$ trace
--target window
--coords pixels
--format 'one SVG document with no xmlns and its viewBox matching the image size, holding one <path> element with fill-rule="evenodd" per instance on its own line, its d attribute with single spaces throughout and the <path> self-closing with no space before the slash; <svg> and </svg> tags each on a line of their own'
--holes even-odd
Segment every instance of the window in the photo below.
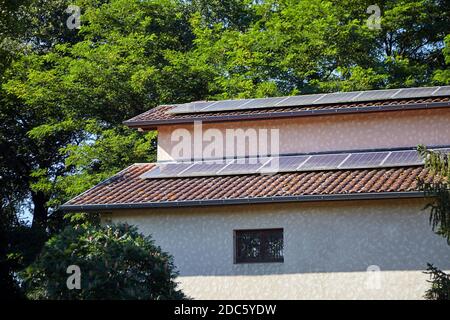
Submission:
<svg viewBox="0 0 450 320">
<path fill-rule="evenodd" d="M 260 229 L 258 230 L 235 230 L 234 235 L 235 239 L 234 243 L 235 249 L 235 263 L 247 263 L 270 262 L 284 262 L 283 251 L 283 229 Z"/>
</svg>

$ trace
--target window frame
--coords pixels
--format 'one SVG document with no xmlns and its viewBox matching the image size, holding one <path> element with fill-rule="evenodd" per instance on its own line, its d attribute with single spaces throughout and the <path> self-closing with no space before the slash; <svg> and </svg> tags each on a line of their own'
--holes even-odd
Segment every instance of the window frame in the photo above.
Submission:
<svg viewBox="0 0 450 320">
<path fill-rule="evenodd" d="M 265 228 L 263 229 L 237 229 L 233 230 L 233 264 L 241 264 L 264 263 L 284 263 L 284 228 Z M 246 233 L 244 232 L 262 233 L 261 240 L 261 247 L 267 246 L 267 241 L 262 240 L 267 238 L 268 233 L 270 235 L 271 232 L 281 232 L 282 248 L 282 256 L 276 259 L 268 257 L 261 257 L 257 259 L 246 259 L 238 258 L 238 250 L 237 245 L 238 237 L 239 233 Z"/>
</svg>

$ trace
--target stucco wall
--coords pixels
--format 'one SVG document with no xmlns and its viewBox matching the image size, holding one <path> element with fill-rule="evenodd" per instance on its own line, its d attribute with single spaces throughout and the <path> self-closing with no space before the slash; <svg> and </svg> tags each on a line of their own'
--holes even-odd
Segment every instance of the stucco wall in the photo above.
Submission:
<svg viewBox="0 0 450 320">
<path fill-rule="evenodd" d="M 380 298 L 397 299 L 421 299 L 428 286 L 427 277 L 423 272 L 427 262 L 432 262 L 440 268 L 450 269 L 450 248 L 443 239 L 432 232 L 428 223 L 428 213 L 421 210 L 424 204 L 422 200 L 372 200 L 370 201 L 272 204 L 236 206 L 123 211 L 105 215 L 103 220 L 122 221 L 137 225 L 144 234 L 151 234 L 159 245 L 174 256 L 176 265 L 180 272 L 179 280 L 184 291 L 193 298 L 218 299 L 374 299 Z M 274 228 L 284 228 L 284 263 L 248 264 L 233 264 L 233 229 Z M 380 273 L 366 271 L 371 264 L 380 267 Z"/>
<path fill-rule="evenodd" d="M 450 144 L 450 109 L 435 109 L 433 110 L 419 110 L 376 113 L 319 116 L 269 120 L 215 123 L 203 124 L 203 131 L 210 129 L 217 129 L 225 136 L 226 129 L 272 129 L 279 129 L 279 153 L 283 154 L 346 150 L 383 148 L 402 147 L 414 147 L 419 144 L 432 145 L 445 145 Z M 182 158 L 173 152 L 173 147 L 178 143 L 171 140 L 172 131 L 183 128 L 193 133 L 193 125 L 158 126 L 158 161 L 177 159 Z M 225 156 L 233 155 L 233 151 L 224 143 L 223 152 Z M 240 156 L 252 154 L 247 146 Z M 204 148 L 210 143 L 206 142 L 202 144 Z"/>
</svg>

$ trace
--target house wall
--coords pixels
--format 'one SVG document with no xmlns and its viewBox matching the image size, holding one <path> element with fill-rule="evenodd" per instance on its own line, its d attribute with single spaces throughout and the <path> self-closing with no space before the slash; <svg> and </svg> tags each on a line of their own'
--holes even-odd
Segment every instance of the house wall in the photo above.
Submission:
<svg viewBox="0 0 450 320">
<path fill-rule="evenodd" d="M 446 109 L 414 110 L 389 112 L 318 116 L 252 121 L 213 123 L 206 123 L 202 125 L 204 132 L 209 129 L 216 129 L 225 137 L 225 129 L 254 129 L 257 133 L 262 129 L 279 129 L 279 153 L 283 154 L 365 149 L 404 147 L 414 147 L 419 144 L 430 145 L 450 145 L 450 109 Z M 175 151 L 175 147 L 179 142 L 171 140 L 172 134 L 176 129 L 185 129 L 193 138 L 193 125 L 188 125 L 158 126 L 158 161 L 164 161 L 185 158 L 182 154 Z M 260 138 L 257 143 L 252 142 L 236 143 L 242 147 L 241 151 L 231 148 L 223 138 L 222 148 L 218 145 L 224 156 L 245 156 L 257 154 L 259 151 L 250 150 L 249 145 L 253 147 L 262 141 L 267 141 L 270 150 L 270 141 Z M 192 139 L 190 145 L 191 156 L 195 154 L 197 158 L 201 158 L 202 151 L 201 147 L 194 153 Z M 203 142 L 204 149 L 213 142 Z"/>
<path fill-rule="evenodd" d="M 450 249 L 445 240 L 432 232 L 428 222 L 428 213 L 423 211 L 424 201 L 419 199 L 397 200 L 343 201 L 328 202 L 269 204 L 166 209 L 155 209 L 122 211 L 103 215 L 103 222 L 127 222 L 138 226 L 143 233 L 152 235 L 158 245 L 174 256 L 175 264 L 180 272 L 178 280 L 185 293 L 196 299 L 421 299 L 429 284 L 427 275 L 422 274 L 428 261 L 443 269 L 450 269 Z M 284 263 L 233 264 L 233 229 L 284 228 Z"/>
</svg>

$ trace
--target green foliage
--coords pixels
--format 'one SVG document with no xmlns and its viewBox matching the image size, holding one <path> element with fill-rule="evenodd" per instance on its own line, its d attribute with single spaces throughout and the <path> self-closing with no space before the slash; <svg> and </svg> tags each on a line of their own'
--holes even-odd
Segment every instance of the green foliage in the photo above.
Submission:
<svg viewBox="0 0 450 320">
<path fill-rule="evenodd" d="M 450 187 L 449 183 L 450 179 L 450 175 L 449 154 L 440 152 L 435 152 L 428 150 L 424 147 L 420 145 L 419 152 L 425 160 L 425 165 L 436 177 L 430 184 L 420 180 L 420 186 L 427 196 L 431 196 L 431 202 L 427 205 L 426 209 L 430 209 L 430 223 L 434 231 L 438 234 L 446 238 L 450 245 Z"/>
<path fill-rule="evenodd" d="M 35 259 L 35 253 L 41 251 L 41 244 L 46 240 L 47 235 L 37 230 L 32 230 L 29 226 L 25 225 L 15 213 L 14 209 L 3 205 L 0 209 L 0 296 L 3 299 L 20 299 L 25 298 L 22 289 L 17 281 L 16 272 L 28 266 Z"/>
<path fill-rule="evenodd" d="M 430 279 L 431 287 L 425 294 L 425 298 L 429 300 L 450 300 L 450 275 L 447 274 L 438 269 L 431 264 L 428 264 L 427 271 L 425 273 L 430 275 Z"/>
<path fill-rule="evenodd" d="M 14 299 L 21 298 L 21 292 L 18 284 L 14 278 L 14 271 L 17 267 L 20 258 L 17 253 L 13 253 L 9 247 L 12 243 L 12 236 L 17 233 L 16 225 L 13 220 L 13 216 L 5 212 L 1 212 L 0 219 L 0 290 L 0 297 L 6 297 L 10 299 Z"/>
<path fill-rule="evenodd" d="M 22 275 L 24 279 L 28 297 L 32 299 L 78 299 L 82 300 L 97 299 L 181 299 L 185 298 L 184 294 L 176 288 L 174 280 L 176 276 L 175 268 L 171 257 L 156 246 L 151 238 L 138 233 L 135 227 L 124 225 L 98 227 L 84 226 L 68 227 L 58 235 L 51 238 L 45 245 L 42 252 L 34 263 L 25 270 Z M 69 265 L 78 265 L 81 271 L 81 289 L 68 289 L 66 284 L 67 278 L 71 275 L 66 272 Z"/>
<path fill-rule="evenodd" d="M 446 45 L 444 49 L 443 48 L 443 52 L 447 66 L 445 69 L 437 70 L 435 71 L 434 76 L 434 80 L 438 83 L 446 85 L 450 85 L 450 35 L 448 35 L 445 39 L 445 43 Z"/>
<path fill-rule="evenodd" d="M 447 2 L 426 0 L 386 1 L 379 3 L 382 13 L 381 30 L 370 30 L 366 23 L 369 16 L 365 11 L 372 1 L 321 1 L 307 0 L 303 1 L 273 0 L 255 3 L 240 26 L 230 22 L 228 16 L 223 21 L 199 14 L 193 16 L 192 23 L 195 36 L 195 60 L 209 66 L 207 74 L 215 80 L 208 86 L 212 98 L 253 97 L 327 91 L 368 89 L 418 86 L 433 83 L 433 71 L 445 66 L 442 51 L 443 39 L 447 34 L 450 21 Z"/>
<path fill-rule="evenodd" d="M 435 177 L 432 182 L 419 181 L 420 188 L 425 191 L 426 196 L 430 196 L 430 200 L 425 209 L 430 209 L 430 221 L 433 231 L 446 238 L 450 246 L 450 166 L 449 164 L 450 154 L 441 152 L 436 152 L 428 150 L 423 146 L 419 146 L 418 150 L 425 161 L 425 165 Z M 427 272 L 430 276 L 432 285 L 425 295 L 425 299 L 436 300 L 450 300 L 450 275 L 449 275 L 430 264 L 428 264 Z"/>
<path fill-rule="evenodd" d="M 186 90 L 180 90 L 181 84 L 186 82 L 183 78 L 188 72 L 185 68 L 179 71 L 179 78 L 172 81 L 165 81 L 174 69 L 171 59 L 177 64 L 181 61 L 180 54 L 190 48 L 192 41 L 184 4 L 170 0 L 148 1 L 32 1 L 20 10 L 21 22 L 30 26 L 29 30 L 8 39 L 29 44 L 10 64 L 2 73 L 3 79 L 0 94 L 5 100 L 0 111 L 1 143 L 16 162 L 5 161 L 5 165 L 11 172 L 22 173 L 22 177 L 15 182 L 28 191 L 23 195 L 22 201 L 29 197 L 40 202 L 35 205 L 33 223 L 38 221 L 45 228 L 61 203 L 78 193 L 133 163 L 151 161 L 155 156 L 155 133 L 146 134 L 127 129 L 120 125 L 122 121 L 163 102 L 175 102 L 181 99 L 194 99 L 204 86 L 203 82 L 191 82 Z M 82 11 L 82 26 L 80 30 L 69 30 L 64 24 L 69 15 L 64 12 L 68 4 L 79 5 Z M 187 97 L 182 97 L 180 92 L 186 93 Z"/>
<path fill-rule="evenodd" d="M 155 161 L 156 149 L 156 132 L 149 132 L 145 134 L 140 133 L 122 126 L 118 126 L 114 128 L 106 129 L 97 123 L 91 121 L 86 127 L 86 138 L 77 145 L 69 145 L 59 151 L 65 155 L 65 164 L 66 174 L 57 178 L 54 184 L 56 192 L 49 204 L 53 206 L 58 206 L 65 200 L 79 194 L 85 190 L 102 181 L 135 162 L 150 162 Z"/>
</svg>

